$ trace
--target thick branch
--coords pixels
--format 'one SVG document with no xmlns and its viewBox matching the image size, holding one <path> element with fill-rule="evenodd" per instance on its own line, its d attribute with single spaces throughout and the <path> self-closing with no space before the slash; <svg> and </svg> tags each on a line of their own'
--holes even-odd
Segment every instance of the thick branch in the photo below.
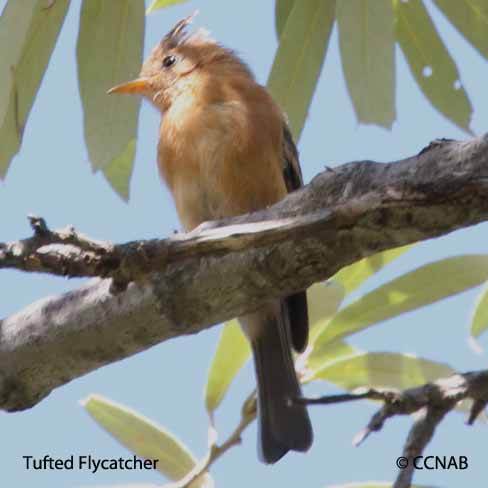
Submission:
<svg viewBox="0 0 488 488">
<path fill-rule="evenodd" d="M 488 219 L 488 135 L 467 142 L 441 141 L 435 143 L 418 155 L 398 162 L 383 164 L 367 161 L 347 164 L 316 176 L 311 183 L 274 206 L 256 213 L 212 224 L 191 233 L 166 239 L 115 245 L 93 242 L 68 228 L 67 246 L 45 227 L 42 245 L 33 245 L 33 239 L 41 240 L 38 233 L 30 240 L 12 244 L 0 244 L 0 266 L 78 276 L 112 276 L 119 291 L 126 282 L 135 279 L 124 292 L 111 293 L 109 280 L 95 280 L 70 293 L 45 299 L 0 322 L 0 409 L 11 410 L 27 408 L 37 403 L 54 388 L 103 365 L 128 356 L 174 336 L 191 333 L 256 308 L 268 300 L 308 287 L 314 282 L 328 278 L 341 268 L 363 257 L 394 247 L 444 234 Z M 78 258 L 89 252 L 89 258 Z"/>
</svg>

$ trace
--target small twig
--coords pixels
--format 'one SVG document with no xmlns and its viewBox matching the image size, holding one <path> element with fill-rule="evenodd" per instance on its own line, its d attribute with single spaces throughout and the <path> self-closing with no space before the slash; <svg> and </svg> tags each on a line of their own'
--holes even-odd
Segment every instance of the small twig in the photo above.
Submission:
<svg viewBox="0 0 488 488">
<path fill-rule="evenodd" d="M 27 216 L 30 223 L 30 225 L 34 232 L 34 235 L 38 237 L 45 236 L 49 234 L 50 232 L 47 225 L 45 220 L 42 218 L 31 214 Z"/>
<path fill-rule="evenodd" d="M 243 432 L 247 427 L 256 417 L 256 395 L 253 391 L 245 400 L 241 410 L 241 418 L 238 425 L 228 438 L 220 445 L 218 445 L 212 442 L 210 446 L 207 455 L 195 465 L 193 469 L 183 478 L 174 483 L 165 484 L 163 488 L 186 488 L 206 474 L 213 463 L 217 461 L 223 454 L 233 447 L 240 444 L 242 440 L 241 437 Z"/>
<path fill-rule="evenodd" d="M 472 425 L 474 422 L 485 408 L 488 403 L 487 399 L 478 399 L 473 402 L 473 403 L 469 417 L 467 421 L 467 425 Z"/>
<path fill-rule="evenodd" d="M 0 243 L 0 268 L 14 268 L 26 271 L 47 272 L 68 277 L 91 276 L 98 276 L 105 277 L 113 270 L 116 263 L 114 245 L 109 242 L 99 241 L 89 238 L 78 232 L 71 226 L 58 230 L 51 230 L 43 218 L 29 214 L 28 219 L 33 232 L 33 236 L 16 242 L 6 243 Z"/>
<path fill-rule="evenodd" d="M 393 488 L 406 488 L 410 487 L 414 471 L 414 459 L 421 454 L 431 439 L 437 426 L 448 412 L 455 408 L 459 401 L 469 399 L 473 401 L 467 423 L 471 425 L 488 403 L 488 370 L 458 374 L 431 382 L 421 386 L 402 391 L 371 388 L 363 392 L 349 394 L 325 396 L 320 398 L 297 398 L 295 402 L 305 404 L 330 404 L 365 399 L 380 400 L 385 403 L 373 416 L 366 427 L 359 432 L 353 439 L 353 444 L 357 446 L 363 442 L 371 433 L 381 430 L 386 420 L 396 415 L 411 414 L 420 410 L 421 416 L 414 422 L 404 446 L 402 457 L 404 461 L 404 468 L 400 469 Z"/>
<path fill-rule="evenodd" d="M 67 245 L 71 245 L 85 251 L 102 254 L 107 254 L 113 251 L 114 247 L 110 242 L 95 240 L 80 233 L 72 226 L 68 226 L 64 229 L 56 230 L 51 230 L 48 226 L 44 218 L 30 214 L 28 217 L 29 222 L 34 232 L 34 239 L 37 238 L 41 240 L 32 243 L 33 247 L 41 245 L 44 246 L 52 244 Z M 25 240 L 22 242 L 29 242 L 29 240 Z"/>
<path fill-rule="evenodd" d="M 308 398 L 302 397 L 296 398 L 292 401 L 297 404 L 316 405 L 321 405 L 355 401 L 364 399 L 387 400 L 386 396 L 391 394 L 391 392 L 385 392 L 373 389 L 369 389 L 363 392 L 346 394 L 330 395 L 314 398 Z"/>
</svg>

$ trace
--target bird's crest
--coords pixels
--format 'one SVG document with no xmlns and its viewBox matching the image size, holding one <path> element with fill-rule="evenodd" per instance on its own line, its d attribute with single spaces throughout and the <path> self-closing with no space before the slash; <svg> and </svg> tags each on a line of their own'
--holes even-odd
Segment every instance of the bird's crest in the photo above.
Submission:
<svg viewBox="0 0 488 488">
<path fill-rule="evenodd" d="M 191 45 L 216 44 L 216 41 L 211 36 L 209 31 L 201 28 L 192 33 L 187 32 L 187 28 L 199 12 L 197 10 L 190 15 L 180 20 L 176 24 L 166 35 L 161 42 L 161 48 L 172 49 L 184 44 Z"/>
</svg>

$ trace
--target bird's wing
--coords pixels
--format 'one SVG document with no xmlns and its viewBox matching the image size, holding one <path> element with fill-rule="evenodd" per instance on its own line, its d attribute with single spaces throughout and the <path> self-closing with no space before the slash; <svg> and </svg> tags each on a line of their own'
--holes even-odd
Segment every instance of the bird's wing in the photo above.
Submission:
<svg viewBox="0 0 488 488">
<path fill-rule="evenodd" d="M 284 155 L 283 162 L 283 173 L 287 189 L 289 193 L 303 186 L 303 179 L 299 161 L 299 157 L 297 149 L 288 126 L 284 121 L 283 128 L 283 151 Z"/>
<path fill-rule="evenodd" d="M 290 328 L 293 346 L 296 351 L 300 352 L 304 350 L 308 341 L 308 315 L 306 291 L 302 291 L 289 296 L 284 301 L 289 314 Z M 284 121 L 283 128 L 283 174 L 286 186 L 289 193 L 303 186 L 303 180 L 299 160 L 298 152 L 292 136 L 287 124 Z"/>
</svg>

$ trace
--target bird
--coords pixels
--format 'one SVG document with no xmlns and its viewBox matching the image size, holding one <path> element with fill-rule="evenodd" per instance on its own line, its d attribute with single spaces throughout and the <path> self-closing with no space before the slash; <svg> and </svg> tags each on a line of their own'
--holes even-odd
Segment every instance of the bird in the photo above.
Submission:
<svg viewBox="0 0 488 488">
<path fill-rule="evenodd" d="M 272 205 L 303 185 L 297 150 L 285 115 L 266 88 L 258 83 L 248 65 L 233 51 L 215 41 L 206 29 L 188 30 L 195 13 L 179 21 L 154 48 L 142 67 L 139 77 L 111 88 L 107 93 L 143 95 L 162 113 L 157 150 L 159 173 L 172 194 L 180 221 L 185 231 L 190 231 L 205 222 L 250 213 Z M 313 442 L 313 432 L 306 406 L 292 400 L 302 395 L 294 366 L 292 351 L 303 352 L 308 341 L 308 317 L 306 291 L 301 291 L 281 299 L 273 300 L 238 318 L 241 327 L 251 344 L 257 386 L 258 456 L 263 463 L 273 464 L 290 451 L 307 451 Z"/>
</svg>

